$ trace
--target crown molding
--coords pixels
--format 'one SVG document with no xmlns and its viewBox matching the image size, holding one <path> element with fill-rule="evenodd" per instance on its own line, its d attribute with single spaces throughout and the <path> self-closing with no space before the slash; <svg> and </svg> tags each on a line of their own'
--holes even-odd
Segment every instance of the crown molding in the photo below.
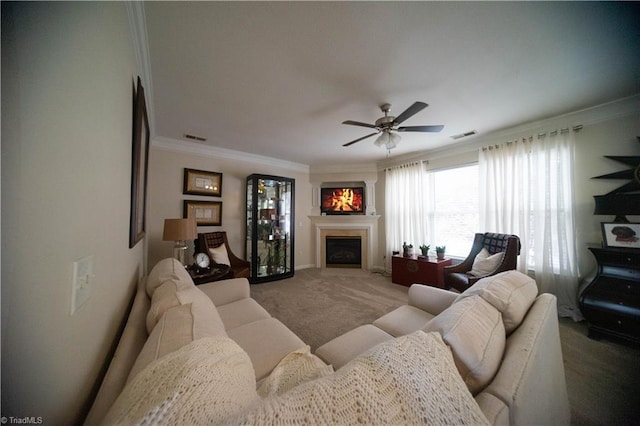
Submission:
<svg viewBox="0 0 640 426">
<path fill-rule="evenodd" d="M 242 161 L 265 166 L 276 167 L 302 173 L 309 173 L 309 166 L 307 165 L 255 154 L 243 152 L 192 142 L 162 137 L 154 137 L 151 142 L 151 146 L 154 148 L 176 152 L 193 155 L 204 156 L 219 159 L 227 159 L 237 161 Z"/>
</svg>

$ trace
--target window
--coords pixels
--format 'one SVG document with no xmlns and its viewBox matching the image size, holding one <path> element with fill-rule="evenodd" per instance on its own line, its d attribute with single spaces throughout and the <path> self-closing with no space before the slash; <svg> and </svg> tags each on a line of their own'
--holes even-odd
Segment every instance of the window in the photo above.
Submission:
<svg viewBox="0 0 640 426">
<path fill-rule="evenodd" d="M 432 251 L 436 245 L 445 245 L 447 256 L 466 257 L 470 252 L 475 233 L 479 232 L 478 164 L 474 164 L 457 168 L 427 172 L 428 187 L 427 192 L 430 196 L 429 217 L 429 231 Z"/>
</svg>

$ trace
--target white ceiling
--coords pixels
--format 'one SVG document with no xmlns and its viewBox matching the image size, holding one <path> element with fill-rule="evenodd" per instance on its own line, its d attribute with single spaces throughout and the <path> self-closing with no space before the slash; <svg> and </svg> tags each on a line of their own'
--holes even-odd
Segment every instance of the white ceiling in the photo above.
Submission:
<svg viewBox="0 0 640 426">
<path fill-rule="evenodd" d="M 419 100 L 431 105 L 402 125 L 444 124 L 442 133 L 403 133 L 399 147 L 390 152 L 393 157 L 454 144 L 450 136 L 475 129 L 482 134 L 582 109 L 640 92 L 640 3 L 546 2 L 146 2 L 145 6 L 151 72 L 155 135 L 183 141 L 186 133 L 208 138 L 205 144 L 314 166 L 384 161 L 387 151 L 373 146 L 374 136 L 346 148 L 341 144 L 371 133 L 371 129 L 340 124 L 346 119 L 372 123 L 382 115 L 378 105 L 389 101 L 394 116 Z"/>
</svg>

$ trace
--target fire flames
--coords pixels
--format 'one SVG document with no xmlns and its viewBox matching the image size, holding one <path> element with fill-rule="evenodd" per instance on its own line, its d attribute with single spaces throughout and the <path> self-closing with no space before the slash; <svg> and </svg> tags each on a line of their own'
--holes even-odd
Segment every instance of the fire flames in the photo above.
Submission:
<svg viewBox="0 0 640 426">
<path fill-rule="evenodd" d="M 322 202 L 323 211 L 344 212 L 362 212 L 362 193 L 351 188 L 343 188 L 341 189 L 336 189 L 324 195 Z"/>
</svg>

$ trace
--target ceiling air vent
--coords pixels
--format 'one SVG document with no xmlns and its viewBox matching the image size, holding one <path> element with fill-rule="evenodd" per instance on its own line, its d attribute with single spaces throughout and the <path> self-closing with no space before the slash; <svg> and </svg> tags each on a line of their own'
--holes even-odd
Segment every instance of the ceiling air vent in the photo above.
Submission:
<svg viewBox="0 0 640 426">
<path fill-rule="evenodd" d="M 452 139 L 457 140 L 474 135 L 478 134 L 479 133 L 475 130 L 471 130 L 463 133 L 451 136 Z"/>
<path fill-rule="evenodd" d="M 203 137 L 196 136 L 191 134 L 184 134 L 184 137 L 188 139 L 199 141 L 206 141 L 207 139 Z"/>
</svg>

